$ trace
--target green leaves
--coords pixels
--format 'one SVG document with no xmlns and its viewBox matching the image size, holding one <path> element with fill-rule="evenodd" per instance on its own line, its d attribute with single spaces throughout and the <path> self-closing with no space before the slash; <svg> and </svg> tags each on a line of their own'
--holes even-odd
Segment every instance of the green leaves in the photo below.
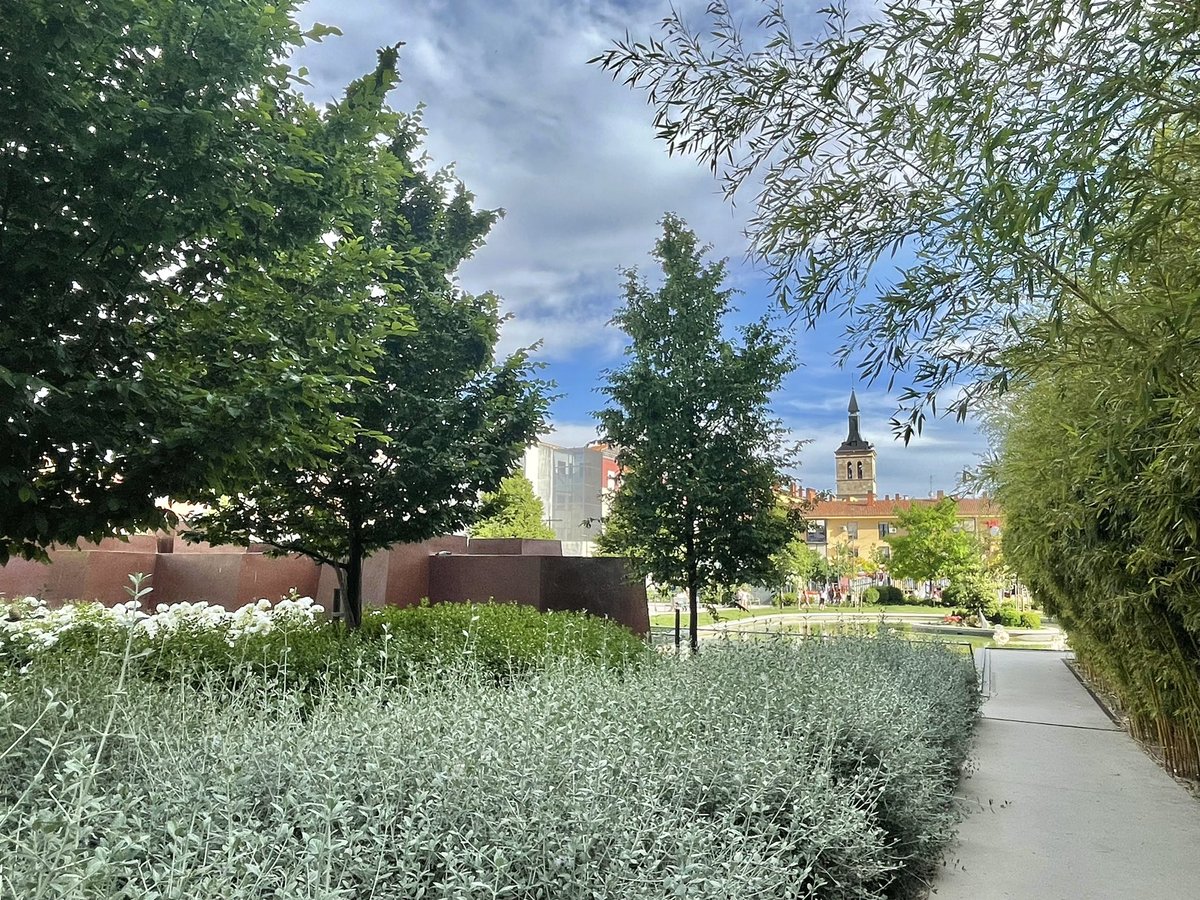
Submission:
<svg viewBox="0 0 1200 900">
<path fill-rule="evenodd" d="M 958 528 L 955 500 L 947 497 L 935 504 L 911 504 L 896 515 L 896 524 L 901 533 L 885 538 L 892 550 L 889 569 L 894 576 L 922 581 L 952 578 L 981 570 L 983 565 L 982 552 L 976 537 Z"/>
<path fill-rule="evenodd" d="M 605 439 L 617 446 L 624 479 L 613 500 L 601 547 L 630 556 L 636 568 L 659 583 L 687 587 L 694 607 L 700 588 L 744 581 L 769 581 L 773 572 L 771 558 L 795 535 L 795 525 L 777 508 L 775 492 L 783 469 L 794 457 L 795 449 L 785 445 L 782 425 L 768 414 L 769 397 L 795 363 L 767 319 L 746 326 L 740 344 L 722 338 L 721 326 L 732 291 L 723 288 L 724 262 L 705 264 L 694 234 L 675 216 L 667 215 L 654 254 L 667 277 L 661 289 L 652 292 L 632 269 L 625 273 L 625 303 L 613 319 L 631 338 L 625 367 L 610 373 L 604 391 L 611 404 L 598 414 Z"/>
<path fill-rule="evenodd" d="M 374 135 L 393 121 L 379 94 L 356 107 L 352 122 L 338 109 L 323 115 L 294 92 L 285 54 L 304 39 L 291 17 L 293 2 L 267 7 L 231 1 L 112 0 L 66 5 L 33 0 L 7 10 L 0 36 L 0 148 L 0 182 L 6 186 L 0 214 L 0 445 L 0 563 L 12 554 L 37 557 L 51 544 L 164 525 L 169 517 L 154 501 L 253 480 L 264 456 L 303 464 L 324 446 L 346 442 L 352 433 L 333 406 L 379 353 L 378 333 L 393 331 L 399 313 L 376 302 L 378 285 L 405 260 L 385 247 L 361 247 L 349 221 L 363 207 L 362 186 L 377 179 Z M 395 75 L 380 69 L 381 85 Z"/>
<path fill-rule="evenodd" d="M 942 406 L 961 416 L 1003 388 L 1014 370 L 1007 352 L 1054 353 L 1053 334 L 1029 335 L 1025 322 L 1087 309 L 1129 344 L 1147 350 L 1141 334 L 1107 311 L 1106 290 L 1129 265 L 1152 254 L 1152 234 L 1181 225 L 1200 194 L 1194 179 L 1180 181 L 1150 160 L 1165 151 L 1195 157 L 1200 21 L 1168 4 L 1098 4 L 1077 0 L 1046 6 L 1019 0 L 953 4 L 934 15 L 923 0 L 899 0 L 866 11 L 836 5 L 822 11 L 825 27 L 809 40 L 792 31 L 780 2 L 764 2 L 764 16 L 747 34 L 724 2 L 713 3 L 699 28 L 674 12 L 663 21 L 663 41 L 618 41 L 591 62 L 647 92 L 659 134 L 671 151 L 694 154 L 720 174 L 730 197 L 740 188 L 754 190 L 758 204 L 751 225 L 756 251 L 773 269 L 780 300 L 810 321 L 831 311 L 849 322 L 847 341 L 838 354 L 870 378 L 903 378 L 911 387 L 894 427 L 906 438 L 917 432 L 936 398 L 954 387 L 955 398 Z"/>
<path fill-rule="evenodd" d="M 213 510 L 194 521 L 194 535 L 215 542 L 266 542 L 281 552 L 296 552 L 341 569 L 349 622 L 356 626 L 361 608 L 361 565 L 374 550 L 456 531 L 476 518 L 481 492 L 494 492 L 531 439 L 543 428 L 547 392 L 525 350 L 498 361 L 494 356 L 503 317 L 495 295 L 468 296 L 454 285 L 454 270 L 481 245 L 500 212 L 473 209 L 473 196 L 445 170 L 428 172 L 422 158 L 420 117 L 384 114 L 392 129 L 384 146 L 371 148 L 367 185 L 356 187 L 342 211 L 355 230 L 330 250 L 333 258 L 300 258 L 295 283 L 316 282 L 304 302 L 338 309 L 337 315 L 300 318 L 290 323 L 262 322 L 261 345 L 276 348 L 275 328 L 294 327 L 313 348 L 282 368 L 302 379 L 288 390 L 336 393 L 325 432 L 336 439 L 313 454 L 277 453 L 259 461 L 257 480 L 248 485 L 199 493 Z M 328 134 L 350 128 L 352 149 L 371 138 L 373 75 L 349 87 L 346 99 L 329 114 Z M 342 377 L 314 382 L 300 366 L 315 353 L 329 353 Z M 370 275 L 360 287 L 347 276 L 357 269 Z"/>
<path fill-rule="evenodd" d="M 1200 733 L 1200 693 L 1196 681 L 1200 619 L 1196 598 L 1200 575 L 1195 511 L 1200 503 L 1200 459 L 1196 451 L 1198 396 L 1193 362 L 1198 339 L 1195 311 L 1198 295 L 1194 270 L 1195 210 L 1187 227 L 1167 229 L 1155 238 L 1157 255 L 1129 271 L 1107 306 L 1110 313 L 1145 336 L 1145 348 L 1131 348 L 1094 316 L 1079 312 L 1060 325 L 1064 352 L 1020 363 L 1029 374 L 1006 405 L 994 409 L 989 417 L 998 455 L 985 469 L 1006 512 L 1005 558 L 1070 632 L 1075 651 L 1106 678 L 1140 726 L 1185 729 L 1193 738 Z"/>
<path fill-rule="evenodd" d="M 553 540 L 556 536 L 554 530 L 545 521 L 546 513 L 541 500 L 536 496 L 532 483 L 520 472 L 503 478 L 497 491 L 483 496 L 480 510 L 481 518 L 471 529 L 472 538 L 516 538 Z"/>
</svg>

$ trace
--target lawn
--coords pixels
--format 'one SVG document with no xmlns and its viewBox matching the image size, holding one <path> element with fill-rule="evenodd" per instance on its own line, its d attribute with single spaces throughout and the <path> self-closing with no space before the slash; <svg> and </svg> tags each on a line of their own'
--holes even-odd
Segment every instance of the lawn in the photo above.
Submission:
<svg viewBox="0 0 1200 900">
<path fill-rule="evenodd" d="M 751 607 L 748 612 L 737 608 L 730 608 L 720 607 L 719 612 L 720 622 L 728 622 L 760 617 L 764 616 L 798 614 L 797 610 L 793 607 L 782 610 L 776 607 Z M 651 626 L 673 626 L 675 618 L 674 612 L 655 614 L 651 619 Z M 701 611 L 698 617 L 698 625 L 702 626 L 715 624 L 712 615 L 706 611 Z M 690 614 L 685 611 L 680 616 L 682 627 L 686 628 L 690 620 Z"/>
<path fill-rule="evenodd" d="M 903 605 L 842 605 L 844 606 L 808 607 L 752 607 L 749 612 L 734 608 L 719 608 L 720 622 L 729 622 L 766 616 L 821 614 L 869 614 L 876 615 L 898 613 L 910 613 L 940 616 L 948 615 L 951 610 L 946 607 Z M 651 617 L 651 625 L 656 626 L 674 626 L 674 612 L 656 614 Z M 704 626 L 714 624 L 711 614 L 703 610 L 698 616 L 698 626 Z M 686 627 L 691 615 L 685 611 L 681 615 L 681 625 Z"/>
<path fill-rule="evenodd" d="M 943 606 L 896 604 L 894 605 L 865 605 L 861 608 L 862 612 L 883 613 L 911 613 L 944 616 L 949 614 L 952 610 L 948 607 Z"/>
</svg>

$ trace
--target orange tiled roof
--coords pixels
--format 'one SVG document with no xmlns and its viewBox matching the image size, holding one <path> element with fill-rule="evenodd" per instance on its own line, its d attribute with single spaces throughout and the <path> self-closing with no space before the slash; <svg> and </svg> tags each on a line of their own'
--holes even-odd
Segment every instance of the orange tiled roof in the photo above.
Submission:
<svg viewBox="0 0 1200 900">
<path fill-rule="evenodd" d="M 901 499 L 897 497 L 875 497 L 872 501 L 862 500 L 818 500 L 807 516 L 814 519 L 827 518 L 838 518 L 860 516 L 866 518 L 886 518 L 895 515 L 896 509 L 905 509 L 913 505 L 933 505 L 941 501 L 930 498 Z M 989 497 L 971 497 L 967 498 L 955 498 L 958 516 L 1001 516 L 1002 512 L 999 506 Z"/>
</svg>

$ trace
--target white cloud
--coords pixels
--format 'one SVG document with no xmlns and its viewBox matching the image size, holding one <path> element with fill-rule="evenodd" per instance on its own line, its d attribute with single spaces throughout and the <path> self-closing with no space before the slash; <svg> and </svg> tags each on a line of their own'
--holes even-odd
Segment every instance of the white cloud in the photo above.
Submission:
<svg viewBox="0 0 1200 900">
<path fill-rule="evenodd" d="M 973 423 L 941 418 L 928 419 L 921 435 L 913 438 L 907 446 L 892 436 L 888 422 L 895 410 L 895 400 L 882 390 L 860 389 L 855 391 L 860 407 L 860 434 L 875 446 L 877 454 L 877 488 L 880 495 L 897 493 L 923 497 L 940 489 L 948 493 L 957 490 L 963 467 L 974 465 L 987 448 L 986 440 Z M 823 390 L 806 413 L 780 409 L 781 415 L 796 439 L 808 439 L 812 441 L 804 448 L 798 478 L 805 486 L 833 490 L 835 482 L 834 453 L 848 433 L 848 391 Z"/>
<path fill-rule="evenodd" d="M 710 173 L 691 159 L 669 157 L 654 137 L 646 106 L 641 98 L 586 61 L 627 28 L 634 33 L 653 31 L 664 11 L 646 3 L 630 10 L 615 3 L 495 2 L 464 0 L 407 5 L 402 19 L 392 3 L 312 0 L 301 9 L 301 22 L 316 20 L 339 26 L 344 34 L 303 50 L 296 61 L 310 67 L 311 97 L 319 102 L 339 97 L 347 82 L 373 68 L 375 48 L 404 39 L 399 68 L 404 80 L 391 101 L 399 109 L 426 102 L 427 148 L 435 165 L 454 163 L 458 174 L 484 207 L 503 207 L 507 212 L 475 259 L 462 267 L 462 284 L 469 291 L 495 290 L 515 317 L 508 330 L 514 347 L 542 337 L 547 359 L 586 351 L 608 357 L 619 344 L 603 328 L 619 295 L 618 267 L 646 266 L 664 211 L 679 212 L 704 240 L 735 256 L 744 253 L 740 214 L 725 205 Z"/>
<path fill-rule="evenodd" d="M 597 423 L 592 422 L 551 422 L 551 431 L 541 436 L 540 440 L 559 446 L 569 448 L 585 446 L 589 443 L 598 439 Z"/>
<path fill-rule="evenodd" d="M 653 282 L 656 272 L 649 254 L 658 235 L 657 220 L 668 210 L 681 215 L 718 257 L 730 257 L 730 283 L 749 292 L 739 301 L 750 317 L 768 296 L 761 274 L 744 263 L 747 244 L 741 229 L 751 206 L 746 195 L 737 208 L 725 203 L 711 174 L 690 158 L 669 157 L 654 135 L 645 98 L 585 61 L 628 32 L 637 40 L 659 34 L 658 23 L 668 12 L 668 0 L 624 4 L 611 0 L 433 0 L 400 4 L 392 0 L 312 0 L 299 10 L 301 24 L 319 21 L 340 27 L 345 33 L 303 50 L 294 63 L 309 66 L 315 103 L 339 98 L 350 81 L 374 68 L 376 48 L 401 41 L 401 84 L 390 101 L 399 110 L 425 103 L 428 152 L 434 165 L 456 164 L 456 172 L 484 207 L 507 210 L 476 258 L 464 265 L 460 279 L 465 290 L 498 292 L 512 317 L 503 330 L 501 353 L 542 341 L 538 357 L 548 363 L 546 375 L 580 387 L 555 405 L 558 430 L 549 441 L 575 447 L 595 438 L 595 426 L 586 420 L 596 371 L 617 363 L 625 338 L 607 323 L 620 299 L 620 268 L 636 266 Z M 813 437 L 799 474 L 807 485 L 833 487 L 833 450 L 844 438 L 849 387 L 856 382 L 852 371 L 831 371 L 834 332 L 824 324 L 819 334 L 785 320 L 804 365 L 775 404 L 777 412 L 798 438 Z M 887 423 L 896 405 L 881 389 L 859 390 L 863 433 L 878 446 L 880 492 L 926 494 L 932 473 L 935 489 L 953 489 L 956 473 L 984 448 L 975 428 L 937 419 L 907 449 L 891 440 Z M 685 14 L 700 16 L 708 0 L 681 0 Z M 749 2 L 744 19 L 750 24 L 763 7 Z"/>
</svg>

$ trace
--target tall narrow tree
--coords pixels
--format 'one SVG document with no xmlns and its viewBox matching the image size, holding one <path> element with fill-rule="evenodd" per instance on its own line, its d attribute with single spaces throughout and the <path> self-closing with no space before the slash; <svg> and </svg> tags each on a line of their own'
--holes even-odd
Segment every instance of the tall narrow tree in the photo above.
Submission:
<svg viewBox="0 0 1200 900">
<path fill-rule="evenodd" d="M 612 320 L 631 338 L 626 366 L 610 373 L 603 389 L 611 404 L 598 414 L 606 440 L 618 447 L 618 461 L 624 472 L 600 541 L 602 549 L 629 555 L 636 570 L 660 583 L 680 585 L 687 591 L 691 615 L 689 638 L 693 651 L 698 650 L 698 596 L 702 589 L 748 581 L 768 582 L 774 570 L 772 559 L 795 535 L 799 524 L 778 506 L 776 492 L 782 469 L 794 460 L 795 448 L 787 445 L 781 423 L 769 413 L 769 397 L 795 365 L 793 357 L 767 317 L 742 327 L 740 343 L 723 337 L 722 328 L 733 291 L 724 287 L 725 261 L 704 263 L 705 250 L 680 218 L 667 214 L 654 253 L 666 278 L 661 288 L 652 291 L 633 269 L 625 273 L 624 304 Z"/>
<path fill-rule="evenodd" d="M 389 159 L 395 182 L 355 229 L 414 262 L 390 274 L 381 302 L 398 293 L 415 329 L 387 337 L 369 379 L 348 384 L 338 412 L 357 424 L 354 440 L 344 448 L 331 448 L 314 467 L 276 466 L 252 489 L 230 496 L 207 495 L 211 510 L 197 519 L 190 535 L 216 542 L 262 541 L 281 551 L 301 554 L 335 567 L 343 584 L 346 622 L 354 628 L 362 618 L 362 563 L 371 553 L 397 542 L 413 542 L 457 530 L 476 518 L 480 492 L 495 491 L 524 448 L 543 426 L 546 404 L 544 385 L 532 376 L 533 365 L 524 350 L 498 362 L 493 355 L 503 317 L 496 296 L 465 294 L 453 281 L 454 272 L 479 246 L 500 212 L 474 210 L 470 193 L 446 171 L 426 172 L 420 146 L 421 126 L 417 117 L 403 117 L 382 153 Z"/>
</svg>

